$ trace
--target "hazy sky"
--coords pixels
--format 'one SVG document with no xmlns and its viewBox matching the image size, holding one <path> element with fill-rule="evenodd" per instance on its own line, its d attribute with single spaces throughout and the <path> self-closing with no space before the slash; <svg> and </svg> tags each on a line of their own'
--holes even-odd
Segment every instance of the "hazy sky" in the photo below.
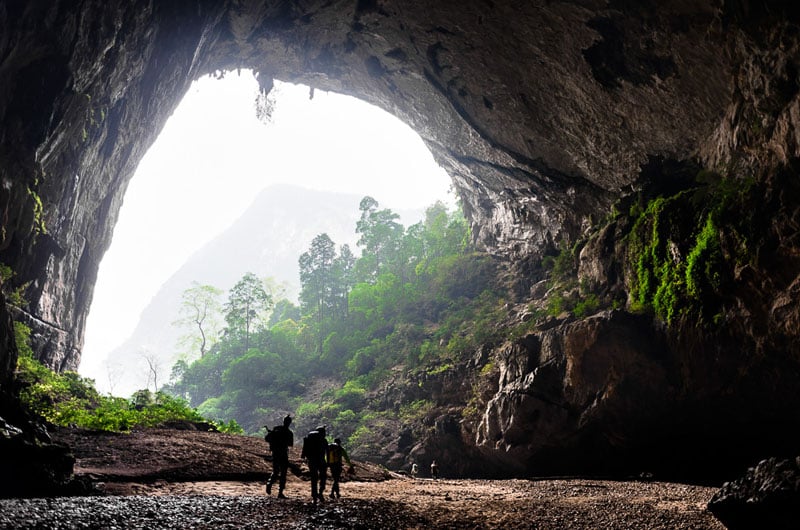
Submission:
<svg viewBox="0 0 800 530">
<path fill-rule="evenodd" d="M 270 125 L 256 119 L 254 101 L 259 88 L 250 73 L 230 73 L 221 80 L 205 78 L 195 82 L 139 166 L 127 190 L 111 246 L 101 264 L 88 320 L 80 373 L 96 376 L 100 362 L 132 333 L 142 311 L 161 286 L 198 248 L 228 227 L 243 213 L 261 189 L 276 183 L 288 183 L 309 188 L 373 196 L 384 207 L 399 209 L 426 207 L 439 199 L 451 201 L 449 177 L 436 163 L 418 135 L 398 119 L 377 108 L 350 97 L 318 91 L 310 101 L 308 87 L 285 84 L 276 85 L 276 108 Z"/>
</svg>

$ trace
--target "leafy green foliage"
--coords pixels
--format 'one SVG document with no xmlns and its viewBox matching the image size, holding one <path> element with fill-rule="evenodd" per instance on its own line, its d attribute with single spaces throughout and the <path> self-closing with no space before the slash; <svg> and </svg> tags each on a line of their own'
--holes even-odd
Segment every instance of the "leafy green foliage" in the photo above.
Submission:
<svg viewBox="0 0 800 530">
<path fill-rule="evenodd" d="M 246 273 L 234 286 L 229 293 L 228 300 L 225 306 L 225 319 L 228 325 L 226 329 L 227 333 L 243 338 L 245 351 L 249 350 L 250 335 L 254 328 L 260 324 L 272 306 L 272 297 L 265 291 L 263 282 L 252 273 Z"/>
<path fill-rule="evenodd" d="M 28 284 L 26 283 L 20 286 L 15 287 L 11 287 L 11 280 L 15 277 L 15 273 L 7 264 L 0 263 L 0 282 L 7 303 L 21 308 L 26 303 L 23 296 L 23 292 Z"/>
<path fill-rule="evenodd" d="M 732 278 L 731 265 L 746 258 L 747 241 L 752 237 L 746 205 L 753 190 L 753 182 L 749 180 L 739 181 L 725 180 L 707 172 L 701 172 L 698 176 L 699 185 L 693 189 L 679 192 L 669 197 L 658 197 L 631 208 L 631 214 L 636 216 L 627 240 L 629 248 L 629 263 L 634 272 L 631 288 L 632 310 L 651 310 L 668 324 L 680 318 L 697 317 L 698 322 L 708 324 L 718 312 L 724 296 L 725 286 Z M 723 236 L 740 243 L 737 247 L 725 250 L 723 244 Z M 725 225 L 726 235 L 721 229 Z"/>
<path fill-rule="evenodd" d="M 75 372 L 55 373 L 34 359 L 29 342 L 30 329 L 22 323 L 15 323 L 16 338 L 20 353 L 17 368 L 17 380 L 21 387 L 20 399 L 28 409 L 51 423 L 64 426 L 73 425 L 89 429 L 112 431 L 128 431 L 135 427 L 152 427 L 171 420 L 206 421 L 203 417 L 188 406 L 184 400 L 160 392 L 152 395 L 148 390 L 138 391 L 131 400 L 100 395 L 95 388 L 93 380 L 82 377 Z"/>
<path fill-rule="evenodd" d="M 258 432 L 266 421 L 294 411 L 298 430 L 325 424 L 339 437 L 365 441 L 390 420 L 368 397 L 399 374 L 434 374 L 452 367 L 484 343 L 503 339 L 497 324 L 505 304 L 493 287 L 497 273 L 492 259 L 469 248 L 469 228 L 460 212 L 450 212 L 440 202 L 429 208 L 423 221 L 405 229 L 391 210 L 381 209 L 375 200 L 365 196 L 357 228 L 362 255 L 356 258 L 347 246 L 339 247 L 325 234 L 318 235 L 299 259 L 301 282 L 300 309 L 287 301 L 278 301 L 268 324 L 254 330 L 247 349 L 242 348 L 240 336 L 227 330 L 203 358 L 176 367 L 174 379 L 164 390 L 185 398 L 204 415 L 218 421 L 233 418 L 249 433 Z M 433 403 L 416 403 L 402 410 L 403 417 L 418 418 L 429 411 Z M 327 381 L 324 392 L 315 391 L 308 386 L 319 380 Z"/>
</svg>

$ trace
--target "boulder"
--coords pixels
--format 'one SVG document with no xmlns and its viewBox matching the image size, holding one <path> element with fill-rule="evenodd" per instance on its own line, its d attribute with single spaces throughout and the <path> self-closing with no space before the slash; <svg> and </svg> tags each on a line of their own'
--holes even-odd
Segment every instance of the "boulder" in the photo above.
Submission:
<svg viewBox="0 0 800 530">
<path fill-rule="evenodd" d="M 800 523 L 800 456 L 793 459 L 770 458 L 759 462 L 754 468 L 749 468 L 743 477 L 734 481 L 725 483 L 709 502 L 708 508 L 729 530 L 753 530 L 760 529 L 783 530 L 796 529 Z"/>
</svg>

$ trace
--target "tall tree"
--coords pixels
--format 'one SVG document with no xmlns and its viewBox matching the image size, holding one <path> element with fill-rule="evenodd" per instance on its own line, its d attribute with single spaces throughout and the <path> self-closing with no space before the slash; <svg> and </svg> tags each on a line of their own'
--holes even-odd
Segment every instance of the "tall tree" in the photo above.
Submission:
<svg viewBox="0 0 800 530">
<path fill-rule="evenodd" d="M 245 353 L 249 348 L 251 332 L 255 323 L 272 307 L 272 297 L 265 291 L 263 283 L 255 274 L 248 272 L 236 283 L 229 293 L 228 301 L 225 306 L 225 318 L 228 325 L 227 332 L 236 336 L 244 337 L 244 349 Z"/>
<path fill-rule="evenodd" d="M 359 206 L 361 216 L 356 226 L 356 231 L 360 236 L 357 245 L 363 248 L 362 260 L 366 265 L 366 269 L 362 272 L 370 279 L 374 279 L 380 272 L 382 267 L 390 261 L 397 249 L 404 232 L 404 226 L 398 222 L 399 215 L 388 209 L 379 209 L 379 204 L 373 197 L 365 196 L 361 201 Z"/>
<path fill-rule="evenodd" d="M 210 285 L 201 285 L 197 282 L 192 282 L 192 286 L 182 293 L 179 317 L 172 325 L 192 328 L 189 333 L 180 338 L 180 342 L 188 345 L 192 351 L 199 351 L 200 357 L 204 356 L 217 337 L 220 325 L 221 307 L 220 299 L 223 291 Z"/>
<path fill-rule="evenodd" d="M 354 270 L 356 259 L 348 244 L 344 244 L 340 248 L 338 257 L 335 258 L 333 265 L 333 279 L 331 293 L 333 298 L 334 308 L 337 317 L 342 318 L 346 318 L 349 312 L 348 301 L 349 293 L 354 283 Z"/>
<path fill-rule="evenodd" d="M 299 261 L 301 285 L 300 300 L 304 313 L 314 315 L 317 323 L 318 345 L 321 349 L 324 321 L 328 313 L 328 309 L 332 307 L 332 295 L 333 267 L 336 256 L 335 245 L 328 235 L 323 233 L 313 239 L 309 250 L 300 256 Z"/>
</svg>

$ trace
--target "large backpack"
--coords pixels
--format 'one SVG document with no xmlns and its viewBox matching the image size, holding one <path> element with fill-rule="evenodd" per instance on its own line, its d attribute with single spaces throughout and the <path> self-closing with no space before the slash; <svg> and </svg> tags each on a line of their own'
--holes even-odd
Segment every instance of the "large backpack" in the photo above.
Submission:
<svg viewBox="0 0 800 530">
<path fill-rule="evenodd" d="M 284 446 L 288 447 L 287 438 L 285 431 L 286 428 L 282 425 L 279 425 L 268 431 L 265 437 L 265 441 L 269 444 L 270 450 L 274 452 L 275 450 Z"/>
<path fill-rule="evenodd" d="M 327 443 L 323 435 L 317 430 L 313 430 L 306 435 L 303 439 L 303 444 L 301 454 L 301 458 L 306 458 L 310 460 L 317 461 L 325 456 L 325 448 Z"/>
<path fill-rule="evenodd" d="M 342 449 L 340 445 L 333 443 L 327 446 L 326 460 L 328 465 L 342 465 Z"/>
</svg>

